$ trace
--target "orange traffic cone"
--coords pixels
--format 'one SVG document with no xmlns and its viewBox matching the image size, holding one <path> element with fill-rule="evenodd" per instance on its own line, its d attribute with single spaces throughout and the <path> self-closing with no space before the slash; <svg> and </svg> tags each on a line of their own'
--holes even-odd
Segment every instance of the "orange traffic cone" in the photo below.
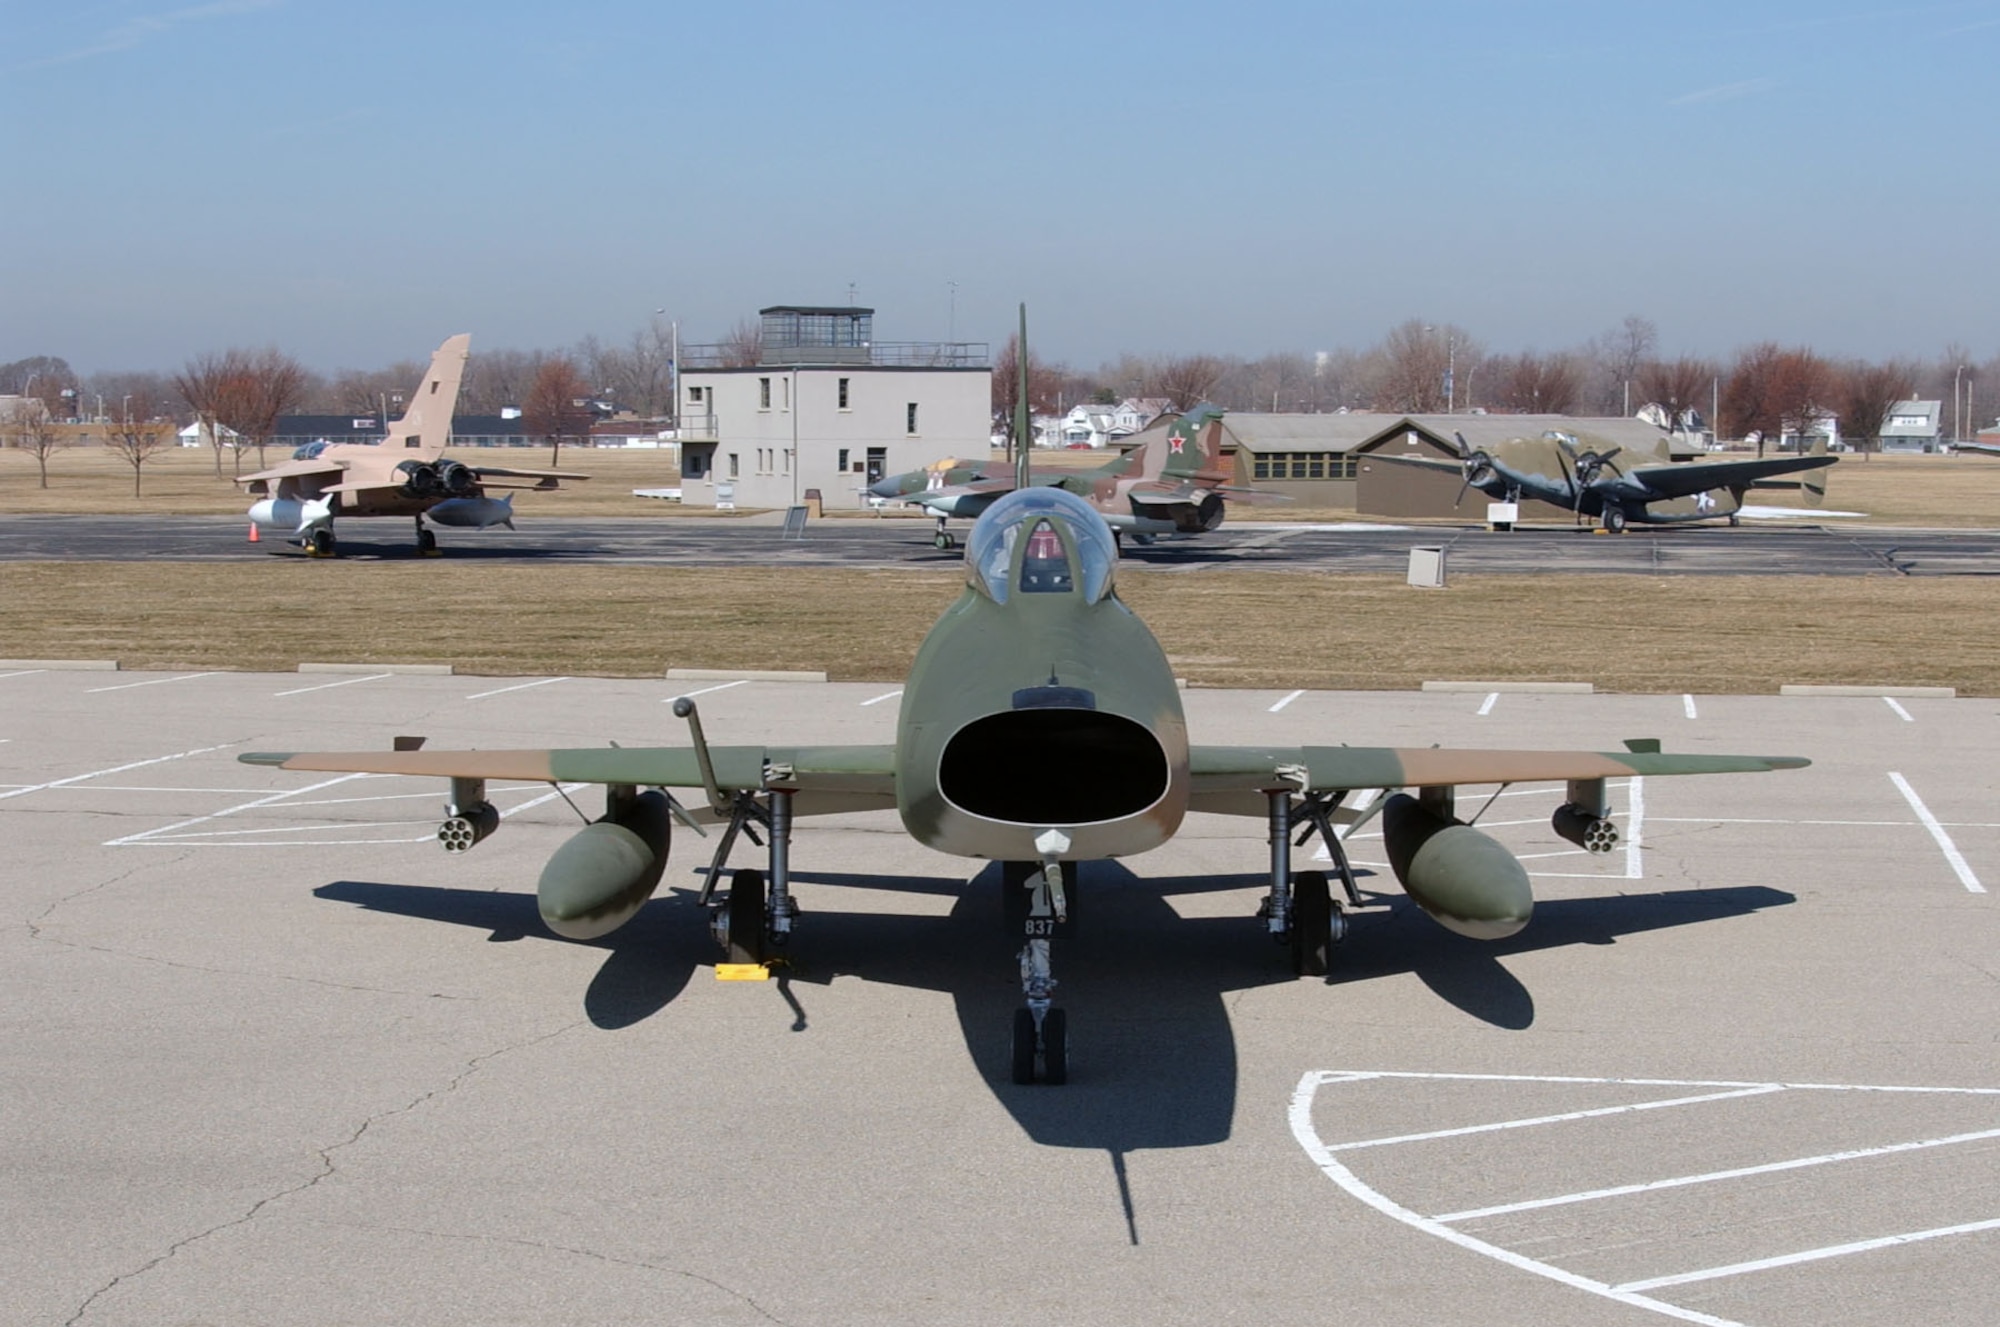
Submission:
<svg viewBox="0 0 2000 1327">
<path fill-rule="evenodd" d="M 249 525 L 248 543 L 256 543 L 260 542 L 260 534 L 257 524 L 253 521 Z"/>
</svg>

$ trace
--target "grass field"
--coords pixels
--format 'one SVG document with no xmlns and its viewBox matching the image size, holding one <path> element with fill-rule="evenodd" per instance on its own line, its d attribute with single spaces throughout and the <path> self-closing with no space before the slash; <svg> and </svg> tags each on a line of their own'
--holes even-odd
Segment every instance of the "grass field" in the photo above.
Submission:
<svg viewBox="0 0 2000 1327">
<path fill-rule="evenodd" d="M 437 563 L 284 563 L 280 564 L 0 563 L 0 658 L 115 658 L 130 668 L 289 669 L 302 660 L 448 662 L 465 672 L 508 675 L 659 675 L 668 667 L 822 669 L 838 680 L 901 680 L 925 631 L 962 586 L 950 572 L 743 568 L 735 571 L 613 566 L 508 566 L 471 594 Z M 2000 588 L 1992 578 L 1714 578 L 1455 576 L 1449 590 L 1412 590 L 1398 577 L 1239 573 L 1209 579 L 1127 566 L 1119 589 L 1152 627 L 1190 684 L 1234 687 L 1408 689 L 1427 679 L 1588 680 L 1609 691 L 1767 694 L 1783 683 L 1948 684 L 1967 694 L 2000 695 L 2000 634 L 1991 630 Z"/>
<path fill-rule="evenodd" d="M 115 658 L 128 667 L 289 669 L 302 660 L 449 662 L 470 673 L 656 675 L 669 666 L 815 669 L 839 679 L 900 680 L 929 624 L 959 590 L 957 572 L 739 569 L 731 572 L 611 566 L 507 566 L 470 588 L 435 563 L 285 563 L 280 564 L 0 563 L 0 658 Z M 1408 688 L 1425 679 L 1586 680 L 1617 691 L 1769 692 L 1782 683 L 1948 684 L 1967 694 L 2000 695 L 2000 584 L 1991 579 L 1538 577 L 1457 575 L 1446 591 L 1411 591 L 1399 577 L 1240 573 L 1224 578 L 1171 575 L 1128 564 L 1119 583 L 1192 684 L 1249 687 Z M 49 489 L 38 488 L 32 456 L 0 449 L 0 512 L 242 513 L 247 501 L 202 452 L 175 448 L 146 466 L 144 498 L 130 497 L 130 469 L 100 450 L 74 449 L 52 457 Z M 2000 526 L 2000 460 L 1899 455 L 1841 461 L 1828 504 L 1888 524 Z M 522 498 L 524 514 L 686 517 L 678 507 L 629 493 L 677 478 L 657 453 L 576 451 L 563 458 L 592 481 Z M 1285 519 L 1353 517 L 1354 512 L 1284 510 Z M 1056 459 L 1085 465 L 1099 458 L 1071 452 Z"/>
</svg>

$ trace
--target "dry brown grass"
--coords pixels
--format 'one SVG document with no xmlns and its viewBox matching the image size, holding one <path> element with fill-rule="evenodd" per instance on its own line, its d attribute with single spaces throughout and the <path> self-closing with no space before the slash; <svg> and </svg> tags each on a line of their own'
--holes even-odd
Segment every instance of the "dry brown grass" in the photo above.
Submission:
<svg viewBox="0 0 2000 1327">
<path fill-rule="evenodd" d="M 0 448 L 0 514 L 149 513 L 163 515 L 233 515 L 246 511 L 250 500 L 228 478 L 231 458 L 223 458 L 224 478 L 216 478 L 212 451 L 175 447 L 156 455 L 144 468 L 142 498 L 133 498 L 131 467 L 101 447 L 77 447 L 51 457 L 49 489 L 39 488 L 34 457 L 15 448 Z M 1842 458 L 1830 476 L 1828 508 L 1864 512 L 1867 524 L 1966 527 L 2000 527 L 2000 458 L 1896 455 Z M 642 517 L 733 516 L 632 496 L 632 488 L 676 486 L 680 477 L 664 452 L 609 450 L 564 450 L 560 467 L 592 476 L 588 481 L 519 498 L 524 516 L 635 516 Z M 1356 520 L 1354 509 L 1285 504 L 1237 513 L 1244 520 Z M 532 468 L 545 468 L 549 456 L 542 448 L 470 451 L 475 460 Z M 1062 451 L 1036 455 L 1037 466 L 1085 468 L 1103 463 L 1104 453 Z M 827 515 L 860 514 L 853 493 L 827 495 Z M 1777 492 L 1754 495 L 1763 505 L 1797 505 L 1794 495 Z M 245 472 L 256 468 L 255 452 L 245 455 Z M 912 508 L 897 508 L 894 514 L 916 514 Z M 284 459 L 273 449 L 269 461 Z"/>
<path fill-rule="evenodd" d="M 286 563 L 278 564 L 0 563 L 0 658 L 116 658 L 128 667 L 290 669 L 302 660 L 448 662 L 469 673 L 658 675 L 669 666 L 814 669 L 843 680 L 900 680 L 924 633 L 962 584 L 956 572 L 744 568 L 732 571 L 616 566 L 506 566 L 469 585 L 435 563 Z M 2000 584 L 1984 578 L 1704 578 L 1457 576 L 1447 591 L 1414 591 L 1395 577 L 1241 573 L 1208 577 L 1127 568 L 1120 587 L 1194 685 L 1409 689 L 1425 678 L 1583 680 L 1620 692 L 1762 693 L 1783 683 L 1948 684 L 1967 694 L 2000 695 L 2000 640 L 1983 626 L 2000 606 Z"/>
</svg>

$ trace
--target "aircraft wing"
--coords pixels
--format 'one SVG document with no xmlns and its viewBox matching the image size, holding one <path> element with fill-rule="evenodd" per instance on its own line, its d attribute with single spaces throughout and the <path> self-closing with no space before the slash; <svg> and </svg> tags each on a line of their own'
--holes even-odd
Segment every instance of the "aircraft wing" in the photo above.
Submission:
<svg viewBox="0 0 2000 1327">
<path fill-rule="evenodd" d="M 1127 493 L 1129 500 L 1141 506 L 1152 505 L 1170 506 L 1199 501 L 1212 492 L 1230 502 L 1280 503 L 1293 501 L 1292 496 L 1251 488 L 1225 485 L 1175 484 L 1156 481 L 1133 486 Z"/>
<path fill-rule="evenodd" d="M 1951 445 L 1955 453 L 1968 452 L 1991 456 L 2000 456 L 2000 446 L 1970 442 L 1958 442 Z"/>
<path fill-rule="evenodd" d="M 249 474 L 234 476 L 234 482 L 245 485 L 260 481 L 271 481 L 289 477 L 313 475 L 328 475 L 344 473 L 346 467 L 342 463 L 318 459 L 289 461 L 268 469 Z"/>
<path fill-rule="evenodd" d="M 497 467 L 477 466 L 471 468 L 482 480 L 493 478 L 520 478 L 555 481 L 570 480 L 588 480 L 588 475 L 570 471 L 546 470 L 531 470 Z"/>
<path fill-rule="evenodd" d="M 1718 488 L 1747 488 L 1756 481 L 1777 475 L 1826 467 L 1838 458 L 1820 455 L 1806 455 L 1774 458 L 1650 465 L 1633 468 L 1622 478 L 1642 485 L 1648 492 L 1648 500 L 1688 496 Z"/>
<path fill-rule="evenodd" d="M 1262 816 L 1269 812 L 1264 791 L 1289 786 L 1302 791 L 1342 791 L 1363 788 L 1385 789 L 1700 774 L 1759 772 L 1802 767 L 1811 762 L 1802 757 L 1689 754 L 1665 754 L 1652 750 L 1616 752 L 1347 747 L 1246 747 L 1196 746 L 1191 748 L 1192 810 Z"/>
<path fill-rule="evenodd" d="M 298 752 L 256 752 L 239 755 L 240 762 L 303 771 L 346 772 L 558 783 L 574 782 L 702 789 L 706 782 L 694 748 L 601 748 L 547 750 Z M 796 789 L 796 815 L 885 808 L 895 806 L 894 747 L 851 745 L 796 747 L 714 746 L 709 748 L 716 785 L 724 794 L 776 787 Z"/>
</svg>

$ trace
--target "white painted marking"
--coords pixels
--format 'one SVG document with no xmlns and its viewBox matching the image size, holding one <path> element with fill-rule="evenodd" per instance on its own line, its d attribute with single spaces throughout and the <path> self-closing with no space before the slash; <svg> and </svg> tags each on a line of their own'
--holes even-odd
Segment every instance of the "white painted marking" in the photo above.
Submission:
<svg viewBox="0 0 2000 1327">
<path fill-rule="evenodd" d="M 737 680 L 687 692 L 668 698 L 665 703 L 670 703 L 675 700 L 697 696 L 744 685 L 750 679 Z"/>
<path fill-rule="evenodd" d="M 127 846 L 143 842 L 244 811 L 286 800 L 298 794 L 310 792 L 369 776 L 361 773 L 349 773 L 302 788 L 273 794 L 231 807 L 219 812 L 186 820 L 152 830 L 144 831 L 105 842 L 102 846 Z"/>
<path fill-rule="evenodd" d="M 1757 1084 L 1721 1092 L 1591 1109 L 1420 1133 L 1342 1143 L 1328 1148 L 1329 1152 L 1356 1150 L 1547 1125 L 1635 1112 L 1767 1094 L 1784 1090 L 1781 1084 Z"/>
<path fill-rule="evenodd" d="M 586 783 L 570 783 L 559 785 L 557 789 L 499 812 L 500 816 L 504 819 L 518 813 L 558 799 L 568 793 L 590 786 Z"/>
<path fill-rule="evenodd" d="M 394 675 L 385 673 L 348 678 L 336 681 L 274 693 L 274 697 L 285 697 L 360 683 L 384 679 Z"/>
<path fill-rule="evenodd" d="M 1438 1215 L 1435 1220 L 1454 1223 L 1538 1209 L 1772 1173 L 1998 1138 L 2000 1128 L 1976 1132 L 1822 1155 L 1694 1175 L 1675 1177 Z"/>
<path fill-rule="evenodd" d="M 1686 718 L 1693 720 L 1698 717 L 1695 700 L 1691 693 L 1682 696 Z"/>
<path fill-rule="evenodd" d="M 10 678 L 33 675 L 48 671 L 41 669 L 30 669 L 0 674 L 0 679 Z"/>
<path fill-rule="evenodd" d="M 1632 1306 L 1708 1327 L 1742 1327 L 1731 1320 L 1689 1310 L 1571 1273 L 1479 1239 L 1402 1206 L 1357 1179 L 1319 1139 L 1312 1122 L 1312 1100 L 1321 1081 L 1348 1081 L 1373 1075 L 1328 1075 L 1310 1071 L 1303 1076 L 1290 1104 L 1289 1119 L 1294 1137 L 1323 1173 L 1353 1196 L 1398 1221 L 1450 1243 L 1551 1280 Z"/>
<path fill-rule="evenodd" d="M 1882 696 L 1883 701 L 1901 718 L 1907 722 L 1914 722 L 1913 716 L 1895 698 L 1888 696 Z"/>
<path fill-rule="evenodd" d="M 158 678 L 112 686 L 87 689 L 85 694 L 93 694 L 195 679 L 219 674 L 215 671 L 211 671 L 163 678 Z"/>
<path fill-rule="evenodd" d="M 1908 782 L 1900 773 L 1891 771 L 1888 776 L 1904 797 L 1937 844 L 1960 881 L 1969 892 L 1983 894 L 1987 892 L 1956 847 L 1942 825 L 1929 810 Z"/>
<path fill-rule="evenodd" d="M 1275 713 L 1282 711 L 1291 703 L 1306 693 L 1301 689 L 1292 692 L 1270 706 L 1268 712 Z"/>
<path fill-rule="evenodd" d="M 107 775 L 183 759 L 202 754 L 225 749 L 228 743 L 135 762 L 41 784 L 22 786 L 0 794 L 0 800 L 44 790 L 64 787 Z"/>
<path fill-rule="evenodd" d="M 568 681 L 570 677 L 565 676 L 537 680 L 473 694 L 467 696 L 466 700 L 476 700 L 500 694 Z"/>
<path fill-rule="evenodd" d="M 2000 1218 L 1980 1221 L 1802 1251 L 1775 1257 L 1632 1282 L 1612 1288 L 1617 1291 L 1635 1291 L 1687 1284 L 1875 1250 L 1934 1239 L 1991 1230 L 2000 1229 Z"/>
<path fill-rule="evenodd" d="M 1493 709 L 1499 698 L 1500 692 L 1488 693 L 1476 714 L 1481 717 L 1488 716 Z"/>
<path fill-rule="evenodd" d="M 871 706 L 897 698 L 903 695 L 903 689 L 898 689 L 861 702 L 862 707 Z"/>
</svg>

